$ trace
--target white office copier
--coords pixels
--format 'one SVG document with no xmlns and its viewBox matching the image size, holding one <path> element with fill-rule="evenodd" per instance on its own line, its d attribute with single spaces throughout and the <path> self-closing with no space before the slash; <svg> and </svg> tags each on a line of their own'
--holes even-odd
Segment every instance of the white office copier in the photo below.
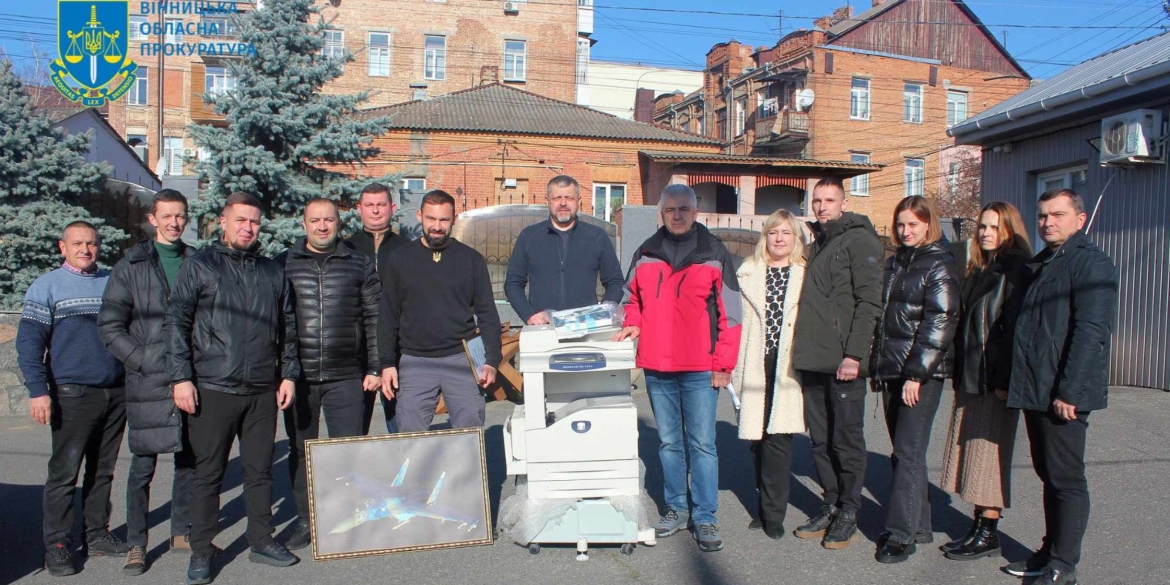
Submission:
<svg viewBox="0 0 1170 585">
<path fill-rule="evenodd" d="M 525 326 L 520 335 L 519 371 L 524 375 L 524 405 L 518 405 L 503 427 L 508 475 L 517 476 L 517 493 L 500 506 L 501 525 L 509 528 L 518 543 L 527 545 L 531 554 L 539 553 L 541 544 L 577 544 L 578 560 L 586 560 L 589 544 L 620 544 L 622 554 L 632 554 L 636 543 L 656 544 L 652 525 L 656 509 L 644 490 L 638 447 L 637 408 L 631 396 L 631 371 L 635 366 L 635 344 L 631 341 L 611 341 L 618 328 L 608 327 L 568 340 L 551 325 Z"/>
</svg>

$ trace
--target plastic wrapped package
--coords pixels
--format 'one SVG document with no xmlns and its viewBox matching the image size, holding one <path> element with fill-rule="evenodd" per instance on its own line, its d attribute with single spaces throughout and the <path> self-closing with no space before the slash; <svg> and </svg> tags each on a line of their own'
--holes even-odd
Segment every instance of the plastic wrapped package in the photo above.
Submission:
<svg viewBox="0 0 1170 585">
<path fill-rule="evenodd" d="M 561 311 L 552 311 L 548 313 L 550 322 L 556 330 L 559 337 L 566 338 L 584 335 L 600 329 L 615 328 L 620 328 L 624 320 L 624 308 L 620 305 L 611 301 L 607 301 L 602 303 L 579 308 Z"/>
<path fill-rule="evenodd" d="M 575 498 L 561 499 L 528 499 L 527 482 L 521 482 L 514 493 L 502 502 L 499 509 L 498 524 L 501 532 L 508 535 L 518 544 L 527 545 L 535 538 L 552 522 L 555 527 L 569 510 L 576 508 L 580 500 Z M 646 469 L 640 461 L 640 485 L 639 496 L 617 496 L 604 498 L 629 521 L 636 522 L 639 531 L 650 529 L 658 519 L 658 511 L 656 505 L 644 488 Z"/>
</svg>

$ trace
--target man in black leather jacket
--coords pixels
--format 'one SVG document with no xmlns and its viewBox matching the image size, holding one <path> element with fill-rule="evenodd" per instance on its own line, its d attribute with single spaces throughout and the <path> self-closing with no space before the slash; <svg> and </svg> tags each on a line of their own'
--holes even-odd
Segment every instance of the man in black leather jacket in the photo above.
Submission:
<svg viewBox="0 0 1170 585">
<path fill-rule="evenodd" d="M 211 583 L 211 564 L 219 513 L 219 495 L 234 439 L 240 436 L 240 456 L 243 466 L 245 507 L 248 519 L 246 536 L 251 547 L 249 560 L 275 566 L 290 566 L 299 560 L 271 537 L 272 467 L 277 412 L 291 405 L 300 369 L 298 361 L 296 319 L 291 290 L 281 265 L 257 253 L 262 216 L 260 202 L 252 195 L 236 192 L 227 198 L 220 222 L 224 239 L 183 262 L 170 297 L 166 320 L 168 344 L 168 365 L 176 406 L 188 413 L 189 437 L 197 460 L 192 485 L 191 558 L 188 571 L 188 584 Z"/>
<path fill-rule="evenodd" d="M 311 544 L 306 476 L 304 440 L 318 439 L 322 409 L 331 438 L 363 435 L 365 401 L 363 393 L 379 391 L 380 385 L 376 339 L 381 285 L 372 260 L 346 245 L 338 245 L 339 214 L 336 204 L 329 200 L 319 199 L 308 202 L 302 222 L 307 236 L 275 260 L 282 265 L 295 294 L 301 371 L 294 406 L 284 412 L 286 433 L 289 437 L 289 470 L 299 521 L 285 544 L 291 550 L 299 550 Z"/>
</svg>

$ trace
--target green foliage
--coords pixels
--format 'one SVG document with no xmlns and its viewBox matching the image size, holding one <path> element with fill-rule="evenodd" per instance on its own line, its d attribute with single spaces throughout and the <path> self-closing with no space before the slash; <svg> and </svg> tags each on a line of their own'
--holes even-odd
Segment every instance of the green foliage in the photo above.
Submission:
<svg viewBox="0 0 1170 585">
<path fill-rule="evenodd" d="M 224 116 L 228 126 L 192 125 L 189 129 L 197 144 L 209 154 L 195 169 L 205 188 L 199 202 L 192 205 L 192 215 L 208 225 L 218 214 L 227 195 L 240 190 L 254 194 L 264 203 L 267 221 L 261 241 L 267 253 L 274 253 L 292 244 L 303 233 L 299 219 L 308 200 L 323 197 L 344 202 L 355 201 L 360 189 L 371 180 L 394 184 L 398 178 L 394 175 L 355 180 L 338 168 L 360 169 L 362 163 L 378 153 L 371 140 L 386 131 L 388 119 L 364 115 L 359 109 L 368 98 L 366 91 L 354 95 L 322 94 L 323 85 L 341 76 L 343 63 L 353 61 L 351 54 L 340 60 L 322 56 L 323 30 L 329 26 L 311 0 L 280 0 L 267 2 L 264 8 L 238 18 L 242 42 L 252 44 L 256 55 L 227 63 L 237 86 L 232 92 L 204 96 L 216 113 Z"/>
<path fill-rule="evenodd" d="M 10 309 L 18 308 L 29 285 L 39 276 L 60 266 L 62 259 L 57 244 L 64 226 L 73 221 L 82 220 L 98 225 L 103 244 L 102 257 L 113 260 L 120 251 L 118 243 L 127 237 L 123 231 L 105 225 L 101 219 L 93 217 L 82 205 L 83 200 L 103 191 L 110 168 L 104 163 L 86 163 L 90 139 L 85 135 L 68 135 L 45 114 L 35 108 L 23 85 L 14 73 L 10 61 L 0 62 L 0 307 Z"/>
</svg>

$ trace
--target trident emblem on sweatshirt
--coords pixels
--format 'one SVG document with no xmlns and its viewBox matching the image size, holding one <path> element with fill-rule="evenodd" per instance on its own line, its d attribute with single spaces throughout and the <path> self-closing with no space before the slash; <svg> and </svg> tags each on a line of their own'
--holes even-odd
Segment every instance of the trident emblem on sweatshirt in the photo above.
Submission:
<svg viewBox="0 0 1170 585">
<path fill-rule="evenodd" d="M 433 262 L 437 263 L 440 262 L 442 253 L 437 251 L 432 253 L 432 256 Z"/>
</svg>

